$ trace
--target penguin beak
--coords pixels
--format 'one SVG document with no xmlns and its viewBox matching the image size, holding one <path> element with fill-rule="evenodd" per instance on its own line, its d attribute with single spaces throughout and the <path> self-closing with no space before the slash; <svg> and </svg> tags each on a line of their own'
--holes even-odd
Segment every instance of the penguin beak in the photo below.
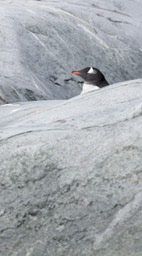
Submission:
<svg viewBox="0 0 142 256">
<path fill-rule="evenodd" d="M 80 71 L 72 71 L 71 73 L 76 75 L 80 75 Z"/>
</svg>

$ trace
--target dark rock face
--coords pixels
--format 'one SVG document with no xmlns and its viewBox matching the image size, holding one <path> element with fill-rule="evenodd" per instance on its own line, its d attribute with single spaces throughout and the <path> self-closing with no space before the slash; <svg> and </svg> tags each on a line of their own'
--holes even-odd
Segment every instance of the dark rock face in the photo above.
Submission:
<svg viewBox="0 0 142 256">
<path fill-rule="evenodd" d="M 100 69 L 105 75 L 109 83 L 117 82 L 139 78 L 141 77 L 142 41 L 142 36 L 141 32 L 142 26 L 141 18 L 142 2 L 138 1 L 119 0 L 119 1 L 110 0 L 109 3 L 104 1 L 93 1 L 89 0 L 85 2 L 79 0 L 61 1 L 28 1 L 24 0 L 16 1 L 0 1 L 0 50 L 1 54 L 0 63 L 0 73 L 1 77 L 0 86 L 0 95 L 4 100 L 0 99 L 0 103 L 9 102 L 38 100 L 53 99 L 68 99 L 80 93 L 81 89 L 81 85 L 70 73 L 72 70 L 84 68 L 86 66 L 94 66 Z"/>
<path fill-rule="evenodd" d="M 5 256 L 48 256 L 81 256 L 141 256 L 142 250 L 142 158 L 142 87 L 142 79 L 109 86 L 103 89 L 76 97 L 66 101 L 45 101 L 11 104 L 1 106 L 0 111 L 0 219 L 0 255 Z"/>
</svg>

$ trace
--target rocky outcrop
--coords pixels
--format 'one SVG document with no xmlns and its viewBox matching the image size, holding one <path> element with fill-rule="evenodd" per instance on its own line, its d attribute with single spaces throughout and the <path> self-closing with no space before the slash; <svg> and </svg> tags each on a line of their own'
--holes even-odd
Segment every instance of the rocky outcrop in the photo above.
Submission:
<svg viewBox="0 0 142 256">
<path fill-rule="evenodd" d="M 11 104 L 1 106 L 0 111 L 0 195 L 0 255 L 5 256 L 34 256 L 67 256 L 105 256 L 141 256 L 142 250 L 142 158 L 142 80 L 136 80 L 114 85 L 64 101 L 45 101 Z"/>
<path fill-rule="evenodd" d="M 79 79 L 78 81 L 70 74 L 72 70 L 80 69 L 86 66 L 95 66 L 102 70 L 110 84 L 111 83 L 134 79 L 141 78 L 141 69 L 142 49 L 141 45 L 142 37 L 141 31 L 142 27 L 142 20 L 141 16 L 142 2 L 137 0 L 133 1 L 125 0 L 116 1 L 112 0 L 108 2 L 102 0 L 98 1 L 93 1 L 89 0 L 85 2 L 78 0 L 62 1 L 64 0 L 56 1 L 50 0 L 46 1 L 22 0 L 6 0 L 0 2 L 0 50 L 1 54 L 0 63 L 0 73 L 1 77 L 0 84 L 0 96 L 7 102 L 43 100 L 46 99 L 68 99 L 80 93 L 81 89 L 81 84 Z M 0 104 L 4 103 L 0 97 Z"/>
<path fill-rule="evenodd" d="M 141 77 L 142 39 L 141 29 L 142 25 L 141 11 L 142 5 L 141 1 L 117 1 L 111 0 L 107 2 L 102 0 L 97 1 L 63 0 L 58 1 L 10 0 L 0 0 L 0 49 L 1 53 L 0 62 L 0 110 L 0 256 L 115 256 L 142 256 L 142 132 L 142 81 Z M 86 66 L 94 66 L 101 69 L 109 83 L 120 82 L 125 80 L 138 79 L 116 84 L 97 91 L 78 96 L 81 90 L 81 81 L 70 74 L 72 70 L 80 69 Z"/>
</svg>

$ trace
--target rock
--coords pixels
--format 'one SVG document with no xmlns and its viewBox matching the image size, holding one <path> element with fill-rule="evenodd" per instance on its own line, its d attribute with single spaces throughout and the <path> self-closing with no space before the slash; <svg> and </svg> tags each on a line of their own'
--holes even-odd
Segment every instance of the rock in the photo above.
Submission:
<svg viewBox="0 0 142 256">
<path fill-rule="evenodd" d="M 0 111 L 0 200 L 0 256 L 18 256 L 58 256 L 95 256 L 141 256 L 142 250 L 142 177 L 142 101 L 142 79 L 114 85 L 64 101 L 45 101 L 9 104 L 1 106 Z"/>
<path fill-rule="evenodd" d="M 142 37 L 141 31 L 142 27 L 142 18 L 141 16 L 142 2 L 137 0 L 134 1 L 110 0 L 109 3 L 102 0 L 98 1 L 89 0 L 83 3 L 81 0 L 59 1 L 50 0 L 46 1 L 23 0 L 17 1 L 4 0 L 6 1 L 0 1 L 0 49 L 1 53 L 0 64 L 0 73 L 1 77 L 0 88 L 0 96 L 7 102 L 15 102 L 32 101 L 50 99 L 68 99 L 80 93 L 81 89 L 80 80 L 75 80 L 76 78 L 71 75 L 71 70 L 80 69 L 87 66 L 94 66 L 100 69 L 105 75 L 110 84 L 133 79 L 141 78 L 141 69 L 142 49 L 141 45 Z M 0 101 L 1 105 L 5 102 Z"/>
</svg>

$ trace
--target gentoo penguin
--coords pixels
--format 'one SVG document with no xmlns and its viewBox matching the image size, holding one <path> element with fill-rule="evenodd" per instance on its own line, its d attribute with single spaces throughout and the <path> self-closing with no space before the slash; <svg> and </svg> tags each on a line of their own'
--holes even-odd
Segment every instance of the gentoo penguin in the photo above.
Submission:
<svg viewBox="0 0 142 256">
<path fill-rule="evenodd" d="M 94 90 L 99 89 L 108 85 L 109 85 L 109 84 L 100 70 L 96 68 L 92 67 L 87 67 L 79 71 L 73 71 L 70 73 L 81 76 L 84 80 L 86 82 L 84 82 L 81 94 Z"/>
</svg>

